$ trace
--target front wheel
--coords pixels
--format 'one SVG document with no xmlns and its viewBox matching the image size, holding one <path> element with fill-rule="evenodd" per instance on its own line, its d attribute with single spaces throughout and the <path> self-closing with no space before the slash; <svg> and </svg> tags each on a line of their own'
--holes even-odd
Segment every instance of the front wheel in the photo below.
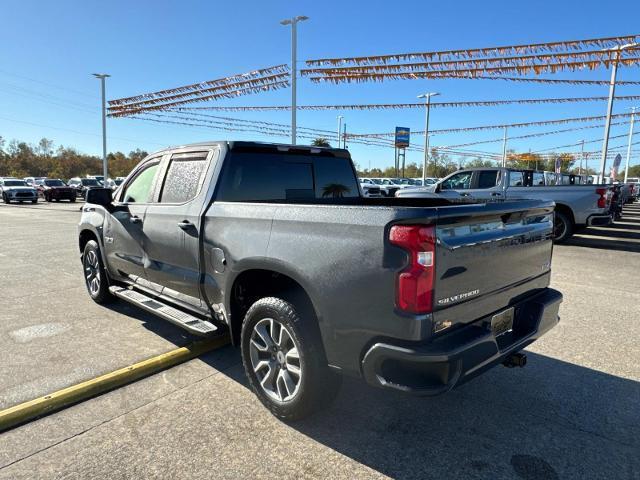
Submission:
<svg viewBox="0 0 640 480">
<path fill-rule="evenodd" d="M 337 391 L 338 379 L 329 369 L 315 325 L 315 318 L 301 318 L 295 305 L 279 298 L 268 297 L 256 301 L 247 312 L 242 326 L 241 339 L 242 360 L 247 377 L 254 392 L 262 403 L 276 416 L 284 420 L 295 421 L 308 416 L 329 403 Z"/>
<path fill-rule="evenodd" d="M 3 193 L 3 199 L 4 203 L 9 204 L 10 204 L 11 201 L 6 194 Z"/>
<path fill-rule="evenodd" d="M 85 283 L 89 294 L 95 302 L 101 304 L 108 303 L 114 299 L 108 289 L 108 285 L 106 273 L 102 261 L 99 245 L 95 240 L 89 240 L 85 246 L 82 257 L 83 271 L 85 279 Z"/>
</svg>

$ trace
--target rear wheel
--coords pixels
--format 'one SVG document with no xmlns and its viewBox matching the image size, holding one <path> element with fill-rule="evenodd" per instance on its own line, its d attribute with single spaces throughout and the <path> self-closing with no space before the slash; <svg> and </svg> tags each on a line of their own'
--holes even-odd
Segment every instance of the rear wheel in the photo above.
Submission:
<svg viewBox="0 0 640 480">
<path fill-rule="evenodd" d="M 82 260 L 85 283 L 89 294 L 96 303 L 102 304 L 111 302 L 114 298 L 109 291 L 106 273 L 102 261 L 99 245 L 95 240 L 89 240 L 85 246 L 83 253 Z"/>
<path fill-rule="evenodd" d="M 325 406 L 333 399 L 339 385 L 339 379 L 330 370 L 323 352 L 321 340 L 313 328 L 315 319 L 309 318 L 302 318 L 293 304 L 279 298 L 270 297 L 257 300 L 247 312 L 242 326 L 241 339 L 242 359 L 246 375 L 254 392 L 263 404 L 278 418 L 291 421 L 302 419 Z"/>
<path fill-rule="evenodd" d="M 565 241 L 572 236 L 574 227 L 572 221 L 566 213 L 560 210 L 556 210 L 554 214 L 554 241 L 557 243 L 561 243 Z"/>
</svg>

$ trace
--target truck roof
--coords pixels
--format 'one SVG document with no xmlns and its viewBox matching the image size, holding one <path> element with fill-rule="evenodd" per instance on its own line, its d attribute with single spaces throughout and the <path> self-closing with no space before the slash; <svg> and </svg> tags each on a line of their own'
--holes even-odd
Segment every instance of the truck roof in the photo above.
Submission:
<svg viewBox="0 0 640 480">
<path fill-rule="evenodd" d="M 230 150 L 241 149 L 252 149 L 285 150 L 291 150 L 291 149 L 317 153 L 322 152 L 328 153 L 338 157 L 349 157 L 349 150 L 329 147 L 318 147 L 310 145 L 296 145 L 281 143 L 247 141 L 225 140 L 213 140 L 181 145 L 172 146 L 153 152 L 153 154 L 182 148 L 199 147 L 210 147 L 218 145 L 226 145 Z"/>
</svg>

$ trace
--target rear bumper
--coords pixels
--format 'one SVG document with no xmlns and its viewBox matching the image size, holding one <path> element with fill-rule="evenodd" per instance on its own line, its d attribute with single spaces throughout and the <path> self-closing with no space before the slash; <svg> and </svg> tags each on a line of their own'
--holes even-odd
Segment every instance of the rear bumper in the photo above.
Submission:
<svg viewBox="0 0 640 480">
<path fill-rule="evenodd" d="M 499 363 L 511 354 L 521 350 L 555 326 L 559 322 L 558 312 L 562 297 L 561 292 L 548 288 L 539 294 L 515 305 L 513 331 L 495 338 L 490 328 L 491 315 L 485 317 L 425 344 L 397 345 L 390 343 L 375 343 L 365 354 L 362 361 L 363 374 L 368 383 L 377 386 L 399 390 L 419 395 L 434 395 L 447 392 L 454 387 L 467 381 Z"/>
<path fill-rule="evenodd" d="M 606 226 L 610 225 L 613 221 L 611 213 L 604 215 L 592 215 L 587 218 L 587 226 Z"/>
</svg>

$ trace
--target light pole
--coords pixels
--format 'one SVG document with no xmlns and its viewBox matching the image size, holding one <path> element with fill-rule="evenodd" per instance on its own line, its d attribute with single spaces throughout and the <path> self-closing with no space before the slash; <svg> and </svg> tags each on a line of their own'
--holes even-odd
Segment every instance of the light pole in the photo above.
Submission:
<svg viewBox="0 0 640 480">
<path fill-rule="evenodd" d="M 338 121 L 337 140 L 337 148 L 340 148 L 341 143 L 340 139 L 341 137 L 342 121 L 343 117 L 344 116 L 341 115 L 337 116 Z"/>
<path fill-rule="evenodd" d="M 294 146 L 296 143 L 296 126 L 297 100 L 296 96 L 297 92 L 297 23 L 308 19 L 310 17 L 302 16 L 297 16 L 290 19 L 286 19 L 279 22 L 283 25 L 291 25 L 291 88 L 292 92 L 291 103 L 291 142 Z"/>
<path fill-rule="evenodd" d="M 418 99 L 425 99 L 425 106 L 426 114 L 425 123 L 424 146 L 424 156 L 423 167 L 422 182 L 424 186 L 426 182 L 426 172 L 428 163 L 429 153 L 429 125 L 430 103 L 431 97 L 439 95 L 439 92 L 432 92 L 430 93 L 422 94 L 417 96 Z"/>
<path fill-rule="evenodd" d="M 504 127 L 503 144 L 502 163 L 502 167 L 506 169 L 507 163 L 507 128 L 506 126 Z"/>
<path fill-rule="evenodd" d="M 108 176 L 107 159 L 106 134 L 106 108 L 105 85 L 105 79 L 111 76 L 108 74 L 100 74 L 94 73 L 93 76 L 101 80 L 101 87 L 102 119 L 103 153 L 102 157 L 103 163 L 103 169 L 104 185 L 106 185 L 107 180 Z"/>
<path fill-rule="evenodd" d="M 600 167 L 600 181 L 604 182 L 605 171 L 606 167 L 606 159 L 608 147 L 612 111 L 615 94 L 616 78 L 618 65 L 622 51 L 624 49 L 638 46 L 638 43 L 629 43 L 629 44 L 618 46 L 607 50 L 615 52 L 615 57 L 612 63 L 612 67 L 608 103 L 607 112 L 601 158 Z"/>
<path fill-rule="evenodd" d="M 626 184 L 628 174 L 629 164 L 631 152 L 632 140 L 634 133 L 634 119 L 637 107 L 631 107 L 632 114 L 631 115 L 629 135 L 627 152 L 625 170 L 624 181 Z"/>
</svg>

